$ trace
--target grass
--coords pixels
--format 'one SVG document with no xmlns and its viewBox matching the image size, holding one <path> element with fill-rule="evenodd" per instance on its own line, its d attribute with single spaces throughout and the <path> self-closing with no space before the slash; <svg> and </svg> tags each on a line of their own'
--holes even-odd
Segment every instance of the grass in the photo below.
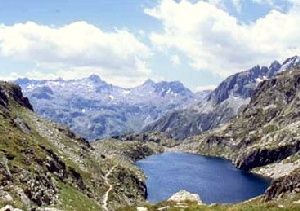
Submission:
<svg viewBox="0 0 300 211">
<path fill-rule="evenodd" d="M 98 211 L 102 210 L 102 209 L 98 203 L 93 199 L 89 198 L 71 186 L 61 183 L 60 186 L 61 187 L 60 194 L 60 208 L 66 211 Z"/>
<path fill-rule="evenodd" d="M 193 203 L 188 203 L 175 204 L 171 202 L 164 202 L 153 205 L 146 204 L 144 207 L 147 207 L 149 211 L 163 210 L 174 211 L 299 211 L 300 209 L 300 205 L 292 203 L 292 202 L 288 200 L 286 201 L 280 201 L 283 203 L 263 203 L 262 204 L 260 200 L 255 200 L 246 203 L 234 204 L 222 205 L 218 204 L 206 205 L 200 205 Z M 134 211 L 137 209 L 134 207 L 123 207 L 125 208 L 121 208 L 117 211 Z"/>
</svg>

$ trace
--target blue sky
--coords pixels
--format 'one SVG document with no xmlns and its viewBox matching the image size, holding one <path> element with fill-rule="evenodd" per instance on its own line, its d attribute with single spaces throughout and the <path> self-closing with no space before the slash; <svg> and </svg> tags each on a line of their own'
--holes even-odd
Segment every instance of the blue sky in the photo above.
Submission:
<svg viewBox="0 0 300 211">
<path fill-rule="evenodd" d="M 194 90 L 215 86 L 222 80 L 229 75 L 258 64 L 268 65 L 274 59 L 280 60 L 298 53 L 300 47 L 295 36 L 300 37 L 299 30 L 289 30 L 299 23 L 298 6 L 298 1 L 284 0 L 211 0 L 206 1 L 188 0 L 176 1 L 168 0 L 60 0 L 42 1 L 38 0 L 0 0 L 0 79 L 14 79 L 20 77 L 43 78 L 79 78 L 94 73 L 99 74 L 107 81 L 121 86 L 130 87 L 141 83 L 148 78 L 156 80 L 180 80 L 188 87 Z M 278 35 L 280 31 L 278 23 L 282 23 L 289 22 L 284 34 Z"/>
</svg>

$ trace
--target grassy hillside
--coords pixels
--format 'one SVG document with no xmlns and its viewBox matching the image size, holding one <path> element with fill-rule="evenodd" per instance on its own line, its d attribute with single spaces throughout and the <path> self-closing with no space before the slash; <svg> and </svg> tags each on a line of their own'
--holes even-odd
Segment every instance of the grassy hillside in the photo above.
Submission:
<svg viewBox="0 0 300 211">
<path fill-rule="evenodd" d="M 64 210 L 90 210 L 113 209 L 116 207 L 130 204 L 144 200 L 146 191 L 143 181 L 143 174 L 129 161 L 124 162 L 127 158 L 115 156 L 110 151 L 109 144 L 104 144 L 97 146 L 97 150 L 82 138 L 78 137 L 68 129 L 42 119 L 35 115 L 27 99 L 23 97 L 19 87 L 2 81 L 0 84 L 0 207 L 9 204 L 26 210 L 37 207 L 55 207 Z M 113 186 L 112 190 L 109 186 Z"/>
<path fill-rule="evenodd" d="M 55 208 L 61 210 L 136 210 L 138 206 L 148 210 L 284 210 L 300 210 L 300 162 L 298 138 L 300 121 L 298 113 L 300 94 L 300 70 L 290 73 L 284 73 L 273 80 L 269 80 L 260 84 L 248 107 L 232 122 L 218 129 L 186 141 L 179 146 L 153 134 L 128 135 L 114 139 L 89 143 L 66 128 L 39 118 L 32 110 L 30 103 L 23 96 L 19 87 L 5 82 L 0 82 L 0 208 L 9 205 L 26 210 L 38 210 L 42 208 Z M 134 165 L 134 161 L 155 153 L 162 152 L 166 146 L 182 150 L 229 158 L 233 160 L 237 167 L 254 171 L 273 178 L 273 182 L 264 195 L 248 202 L 230 205 L 201 205 L 190 202 L 179 203 L 169 202 L 164 202 L 153 205 L 148 204 L 145 200 L 147 193 L 144 174 Z"/>
</svg>

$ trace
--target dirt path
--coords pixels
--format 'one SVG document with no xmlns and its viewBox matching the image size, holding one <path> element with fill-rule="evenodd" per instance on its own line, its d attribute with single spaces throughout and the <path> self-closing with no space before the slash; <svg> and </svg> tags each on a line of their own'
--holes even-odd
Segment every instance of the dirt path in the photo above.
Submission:
<svg viewBox="0 0 300 211">
<path fill-rule="evenodd" d="M 103 197 L 102 206 L 103 210 L 108 211 L 109 211 L 108 207 L 108 203 L 109 195 L 110 191 L 114 188 L 113 187 L 109 182 L 109 179 L 108 178 L 113 171 L 117 166 L 116 164 L 115 166 L 114 166 L 108 171 L 104 177 L 104 179 L 105 183 L 109 186 L 108 190 L 106 192 Z"/>
</svg>

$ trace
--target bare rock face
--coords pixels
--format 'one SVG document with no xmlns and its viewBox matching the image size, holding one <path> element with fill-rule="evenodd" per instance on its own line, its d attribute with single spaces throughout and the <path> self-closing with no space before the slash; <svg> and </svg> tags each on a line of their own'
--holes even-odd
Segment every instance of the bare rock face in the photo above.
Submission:
<svg viewBox="0 0 300 211">
<path fill-rule="evenodd" d="M 7 192 L 3 190 L 0 190 L 0 200 L 6 203 L 8 202 L 12 202 L 13 200 L 12 196 Z"/>
<path fill-rule="evenodd" d="M 4 107 L 7 107 L 8 101 L 8 100 L 2 89 L 0 87 L 0 105 Z"/>
<path fill-rule="evenodd" d="M 25 107 L 31 110 L 33 110 L 33 108 L 29 101 L 27 97 L 24 97 L 21 88 L 17 85 L 11 84 L 6 82 L 0 81 L 0 105 L 7 108 L 7 107 L 9 103 L 9 99 L 11 99 L 16 102 L 20 105 Z"/>
<path fill-rule="evenodd" d="M 175 203 L 190 202 L 197 202 L 199 204 L 203 204 L 203 203 L 198 194 L 193 194 L 187 191 L 183 190 L 180 191 L 171 196 L 168 200 L 168 201 L 177 202 Z"/>
<path fill-rule="evenodd" d="M 297 141 L 297 142 L 283 146 L 280 146 L 274 149 L 259 149 L 244 153 L 241 153 L 238 157 L 234 162 L 237 167 L 241 169 L 248 170 L 254 168 L 258 166 L 263 166 L 267 164 L 282 160 L 288 157 L 289 156 L 294 154 L 300 150 L 300 141 Z"/>
<path fill-rule="evenodd" d="M 246 71 L 240 72 L 230 76 L 226 79 L 213 91 L 208 95 L 206 99 L 199 103 L 188 107 L 184 109 L 177 110 L 167 113 L 157 120 L 148 125 L 144 129 L 145 132 L 155 131 L 164 132 L 169 137 L 180 140 L 197 135 L 214 128 L 220 125 L 228 122 L 248 105 L 249 99 L 255 95 L 257 87 L 260 81 L 273 78 L 275 76 L 280 72 L 284 72 L 299 66 L 300 57 L 296 56 L 288 59 L 282 64 L 276 61 L 274 61 L 269 67 L 263 66 L 256 66 Z M 291 98 L 293 93 L 289 93 L 289 98 Z"/>
<path fill-rule="evenodd" d="M 296 169 L 290 174 L 286 176 L 281 177 L 273 181 L 270 186 L 266 191 L 264 199 L 267 201 L 271 200 L 273 198 L 277 197 L 281 197 L 285 195 L 286 194 L 296 193 L 300 193 L 300 169 Z"/>
<path fill-rule="evenodd" d="M 5 207 L 1 208 L 0 207 L 0 211 L 23 211 L 21 209 L 15 208 L 14 207 L 10 205 L 6 205 Z"/>
<path fill-rule="evenodd" d="M 23 133 L 30 134 L 31 130 L 29 126 L 20 118 L 17 118 L 13 120 L 14 124 L 14 126 L 18 127 Z"/>
</svg>

